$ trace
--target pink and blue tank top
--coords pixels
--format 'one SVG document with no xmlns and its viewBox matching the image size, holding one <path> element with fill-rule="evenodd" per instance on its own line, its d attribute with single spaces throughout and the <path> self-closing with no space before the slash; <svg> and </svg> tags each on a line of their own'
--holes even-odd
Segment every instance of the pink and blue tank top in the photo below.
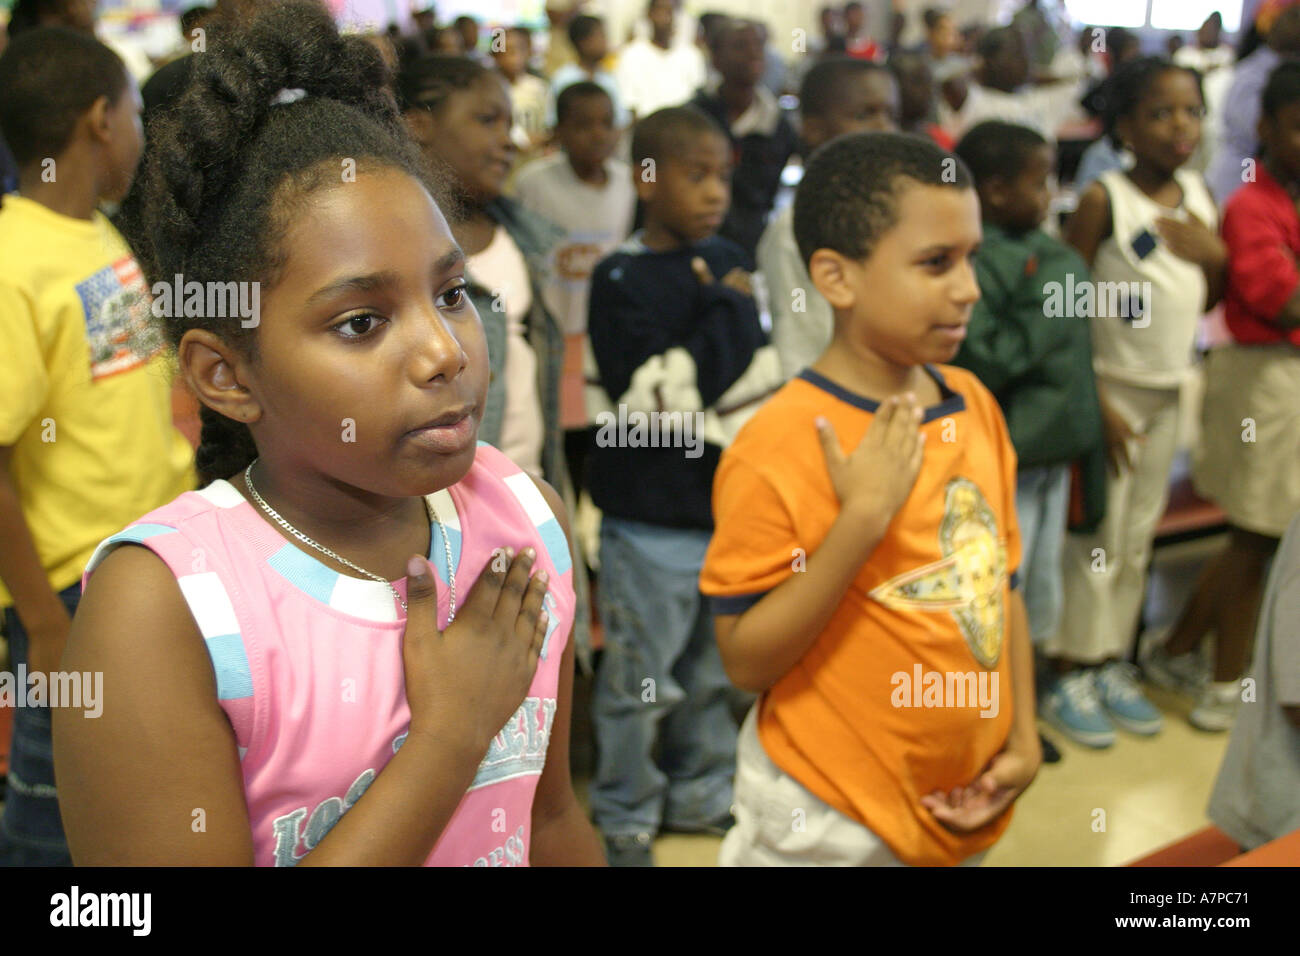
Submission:
<svg viewBox="0 0 1300 956">
<path fill-rule="evenodd" d="M 220 479 L 201 490 L 186 493 L 102 542 L 91 559 L 82 586 L 113 547 L 130 542 L 148 547 L 169 566 L 204 638 L 216 677 L 218 697 L 237 739 L 257 865 L 291 866 L 313 849 L 362 794 L 405 740 L 410 714 L 405 696 L 402 648 L 405 616 L 386 584 L 340 574 L 286 540 L 231 483 Z M 571 561 L 563 530 L 533 481 L 498 450 L 480 442 L 472 468 L 459 483 L 430 496 L 447 532 L 461 605 L 498 547 L 536 548 L 534 571 L 546 569 L 551 579 L 546 604 L 550 619 L 537 671 L 523 703 L 490 744 L 473 781 L 425 865 L 528 865 L 532 802 L 544 766 L 555 715 L 561 660 L 575 611 Z M 437 523 L 433 524 L 429 560 L 438 580 L 438 622 L 446 627 L 449 599 L 444 541 Z M 392 583 L 405 598 L 405 579 Z"/>
</svg>

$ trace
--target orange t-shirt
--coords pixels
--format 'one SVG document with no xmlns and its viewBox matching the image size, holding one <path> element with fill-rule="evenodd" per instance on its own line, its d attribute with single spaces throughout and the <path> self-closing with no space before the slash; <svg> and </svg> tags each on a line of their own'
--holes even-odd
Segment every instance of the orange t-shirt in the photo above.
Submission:
<svg viewBox="0 0 1300 956">
<path fill-rule="evenodd" d="M 912 490 L 811 649 L 760 698 L 759 738 L 773 762 L 830 805 L 870 829 L 904 862 L 915 865 L 954 864 L 995 843 L 1010 822 L 1010 811 L 975 834 L 960 835 L 948 831 L 918 802 L 923 794 L 970 784 L 1005 744 L 1011 725 L 1011 674 L 1005 647 L 1009 595 L 1021 557 L 1015 512 L 1016 458 L 998 403 L 971 373 L 951 366 L 928 367 L 943 397 L 926 411 L 922 427 L 927 437 L 922 467 Z M 807 369 L 767 401 L 722 456 L 712 493 L 716 528 L 701 573 L 701 590 L 712 597 L 714 614 L 740 614 L 793 574 L 822 543 L 839 511 L 814 423 L 819 415 L 830 420 L 846 453 L 858 446 L 878 405 Z"/>
</svg>

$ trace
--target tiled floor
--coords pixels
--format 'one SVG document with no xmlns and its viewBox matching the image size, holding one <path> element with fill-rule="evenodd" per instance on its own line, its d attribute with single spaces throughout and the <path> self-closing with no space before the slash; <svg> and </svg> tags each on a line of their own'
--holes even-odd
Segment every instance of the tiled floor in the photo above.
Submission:
<svg viewBox="0 0 1300 956">
<path fill-rule="evenodd" d="M 1205 809 L 1229 735 L 1200 733 L 1185 722 L 1191 702 L 1153 688 L 1149 696 L 1166 714 L 1166 728 L 1155 738 L 1141 738 L 1121 732 L 1116 746 L 1102 752 L 1074 745 L 1049 728 L 1046 732 L 1064 754 L 1060 764 L 1044 765 L 1033 785 L 1020 799 L 1008 831 L 986 858 L 985 866 L 1038 865 L 1113 866 L 1129 862 L 1207 825 Z M 1221 536 L 1159 549 L 1147 609 L 1148 620 L 1156 626 L 1176 616 L 1202 562 L 1224 544 Z M 706 836 L 665 835 L 655 843 L 654 854 L 658 866 L 715 866 L 720 839 Z M 586 780 L 579 780 L 580 797 L 585 795 Z"/>
</svg>

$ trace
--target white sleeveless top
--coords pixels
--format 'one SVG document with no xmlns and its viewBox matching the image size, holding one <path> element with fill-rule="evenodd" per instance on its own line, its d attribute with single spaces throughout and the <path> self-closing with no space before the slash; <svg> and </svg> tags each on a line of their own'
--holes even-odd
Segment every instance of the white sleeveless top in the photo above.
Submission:
<svg viewBox="0 0 1300 956">
<path fill-rule="evenodd" d="M 1095 306 L 1092 312 L 1093 365 L 1098 375 L 1134 385 L 1163 388 L 1178 388 L 1193 366 L 1195 339 L 1207 292 L 1206 276 L 1198 266 L 1175 255 L 1160 237 L 1155 224 L 1161 216 L 1186 221 L 1189 211 L 1216 232 L 1218 227 L 1218 211 L 1200 173 L 1180 168 L 1174 175 L 1184 197 L 1176 209 L 1160 205 L 1136 187 L 1121 169 L 1105 172 L 1096 180 L 1107 190 L 1113 223 L 1112 234 L 1099 245 L 1092 270 Z"/>
</svg>

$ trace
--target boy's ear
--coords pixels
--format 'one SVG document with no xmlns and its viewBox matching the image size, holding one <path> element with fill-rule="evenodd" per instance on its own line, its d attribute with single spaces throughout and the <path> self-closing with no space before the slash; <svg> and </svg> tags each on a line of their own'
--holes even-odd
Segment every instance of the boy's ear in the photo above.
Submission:
<svg viewBox="0 0 1300 956">
<path fill-rule="evenodd" d="M 112 139 L 110 113 L 111 109 L 107 95 L 96 98 L 91 105 L 83 115 L 83 120 L 89 134 L 94 141 L 101 143 L 106 143 Z"/>
<path fill-rule="evenodd" d="M 809 154 L 827 140 L 824 120 L 817 116 L 803 118 L 801 132 L 805 143 L 809 148 Z"/>
<path fill-rule="evenodd" d="M 259 402 L 240 380 L 247 374 L 245 364 L 231 346 L 209 331 L 200 329 L 191 329 L 184 334 L 178 346 L 178 364 L 181 375 L 202 403 L 227 417 L 247 424 L 260 419 L 262 410 Z"/>
<path fill-rule="evenodd" d="M 816 289 L 834 309 L 845 310 L 852 308 L 857 298 L 857 293 L 852 281 L 856 263 L 841 254 L 829 249 L 821 248 L 813 253 L 808 266 L 809 274 Z"/>
</svg>

